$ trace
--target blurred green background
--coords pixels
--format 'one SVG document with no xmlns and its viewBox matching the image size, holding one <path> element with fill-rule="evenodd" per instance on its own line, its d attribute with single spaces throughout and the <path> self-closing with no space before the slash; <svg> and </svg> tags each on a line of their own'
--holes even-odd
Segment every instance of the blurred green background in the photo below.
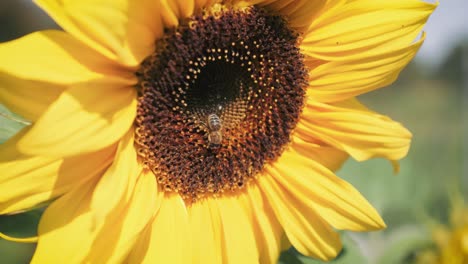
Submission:
<svg viewBox="0 0 468 264">
<path fill-rule="evenodd" d="M 368 233 L 343 233 L 346 248 L 334 263 L 412 263 L 419 250 L 430 246 L 430 233 L 426 225 L 429 218 L 447 224 L 450 207 L 450 195 L 461 193 L 467 202 L 468 177 L 468 22 L 462 11 L 468 9 L 468 2 L 461 0 L 443 1 L 429 21 L 426 29 L 428 33 L 427 40 L 418 56 L 401 74 L 399 78 L 392 86 L 361 96 L 361 100 L 372 109 L 404 124 L 413 134 L 413 141 L 411 149 L 407 157 L 401 161 L 401 172 L 397 175 L 393 174 L 391 165 L 388 161 L 376 159 L 362 163 L 349 160 L 337 174 L 350 182 L 362 192 L 383 216 L 388 226 L 384 231 Z M 58 27 L 45 14 L 28 1 L 22 0 L 0 0 L 0 42 L 10 40 L 36 30 Z M 0 216 L 0 230 L 16 236 L 33 236 L 42 210 L 37 210 L 30 213 L 12 216 Z M 0 239 L 0 263 L 27 263 L 34 251 L 34 244 L 17 244 Z M 21 127 L 21 124 L 10 121 L 0 116 L 0 143 L 5 140 Z M 280 263 L 320 263 L 300 256 L 293 249 L 283 253 Z M 1 104 L 1 112 L 8 112 Z"/>
</svg>

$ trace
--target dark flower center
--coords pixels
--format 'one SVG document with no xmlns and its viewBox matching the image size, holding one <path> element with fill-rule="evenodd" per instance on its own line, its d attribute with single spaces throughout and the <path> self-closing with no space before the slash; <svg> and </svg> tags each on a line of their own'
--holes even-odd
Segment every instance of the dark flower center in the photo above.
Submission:
<svg viewBox="0 0 468 264">
<path fill-rule="evenodd" d="M 239 9 L 221 7 L 214 11 L 207 10 L 183 23 L 175 29 L 167 30 L 162 40 L 158 41 L 156 51 L 143 62 L 137 74 L 139 78 L 139 93 L 136 123 L 136 145 L 140 158 L 146 167 L 152 170 L 160 186 L 166 191 L 177 192 L 187 200 L 193 201 L 203 197 L 241 189 L 260 172 L 265 164 L 274 161 L 283 151 L 297 122 L 303 104 L 307 75 L 298 46 L 298 35 L 287 27 L 286 22 L 279 16 L 271 15 L 265 10 L 254 7 Z"/>
</svg>

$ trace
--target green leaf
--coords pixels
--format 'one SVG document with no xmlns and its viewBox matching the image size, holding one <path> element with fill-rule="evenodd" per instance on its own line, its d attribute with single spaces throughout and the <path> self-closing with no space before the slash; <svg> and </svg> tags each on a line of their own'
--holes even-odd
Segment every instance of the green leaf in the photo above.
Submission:
<svg viewBox="0 0 468 264">
<path fill-rule="evenodd" d="M 298 258 L 300 257 L 298 253 L 293 249 L 292 248 L 288 250 L 283 252 L 282 253 L 280 256 L 278 264 L 305 264 Z"/>
<path fill-rule="evenodd" d="M 4 106 L 0 104 L 0 144 L 4 142 L 15 134 L 24 127 L 31 123 L 21 117 L 10 111 Z"/>
<path fill-rule="evenodd" d="M 37 235 L 37 226 L 44 210 L 44 208 L 40 208 L 29 211 L 21 213 L 10 215 L 0 215 L 0 232 L 4 233 L 11 236 L 20 237 L 29 237 Z"/>
<path fill-rule="evenodd" d="M 0 231 L 10 236 L 19 238 L 28 237 L 32 237 L 37 235 L 37 228 L 39 221 L 44 209 L 42 208 L 23 213 L 12 215 L 4 215 L 0 216 Z M 1 263 L 29 263 L 35 250 L 36 244 L 34 243 L 18 243 L 0 239 L 0 249 Z"/>
</svg>

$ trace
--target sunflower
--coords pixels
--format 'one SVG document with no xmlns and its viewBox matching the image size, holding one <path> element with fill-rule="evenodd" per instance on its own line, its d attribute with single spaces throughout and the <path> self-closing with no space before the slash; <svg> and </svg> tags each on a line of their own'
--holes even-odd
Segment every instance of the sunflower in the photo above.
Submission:
<svg viewBox="0 0 468 264">
<path fill-rule="evenodd" d="M 468 208 L 464 200 L 461 192 L 456 189 L 450 192 L 450 210 L 448 218 L 450 221 L 444 224 L 431 219 L 429 223 L 430 231 L 432 234 L 432 246 L 416 255 L 415 263 L 426 264 L 463 264 L 468 262 Z"/>
<path fill-rule="evenodd" d="M 419 263 L 429 263 L 452 264 L 462 264 L 468 262 L 468 211 L 465 211 L 465 216 L 464 223 L 459 226 L 455 226 L 450 229 L 446 227 L 440 226 L 433 230 L 434 241 L 436 244 L 437 250 L 433 251 L 433 262 L 423 262 L 423 258 Z"/>
<path fill-rule="evenodd" d="M 162 1 L 98 0 L 87 1 L 37 0 L 37 4 L 49 14 L 65 31 L 45 30 L 0 45 L 0 99 L 3 104 L 33 122 L 0 147 L 0 214 L 12 214 L 49 202 L 38 227 L 38 244 L 32 263 L 141 263 L 275 263 L 282 249 L 292 245 L 302 254 L 325 260 L 333 259 L 342 248 L 337 230 L 363 231 L 381 229 L 386 225 L 376 211 L 355 188 L 332 173 L 350 156 L 359 161 L 381 156 L 394 162 L 406 156 L 412 135 L 399 124 L 364 107 L 354 96 L 391 84 L 425 40 L 420 30 L 437 5 L 415 0 L 348 0 L 324 1 L 260 0 L 247 1 L 171 0 Z"/>
</svg>

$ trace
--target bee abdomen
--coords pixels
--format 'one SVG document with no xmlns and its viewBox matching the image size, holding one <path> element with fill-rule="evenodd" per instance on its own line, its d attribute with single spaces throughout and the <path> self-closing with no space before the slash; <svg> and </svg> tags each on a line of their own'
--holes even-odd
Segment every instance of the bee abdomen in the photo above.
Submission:
<svg viewBox="0 0 468 264">
<path fill-rule="evenodd" d="M 208 117 L 208 125 L 210 130 L 213 131 L 218 131 L 220 130 L 222 125 L 219 116 L 215 114 L 210 114 Z"/>
</svg>

